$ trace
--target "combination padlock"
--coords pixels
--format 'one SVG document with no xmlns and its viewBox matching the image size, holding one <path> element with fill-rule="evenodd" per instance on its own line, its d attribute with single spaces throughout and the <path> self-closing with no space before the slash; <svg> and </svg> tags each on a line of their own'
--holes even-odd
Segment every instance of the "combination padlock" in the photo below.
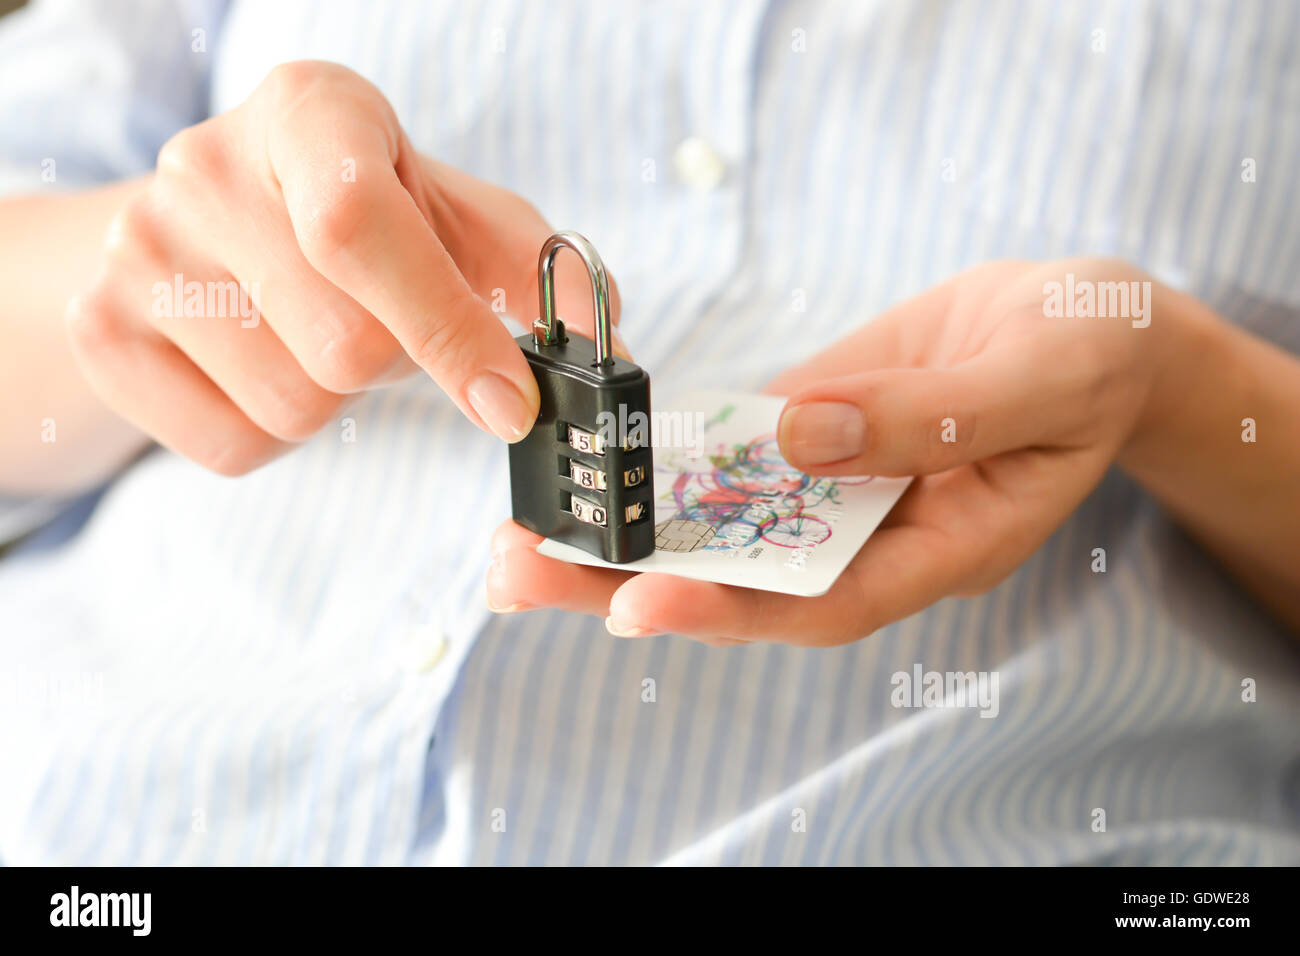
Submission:
<svg viewBox="0 0 1300 956">
<path fill-rule="evenodd" d="M 650 382 L 647 373 L 638 366 L 613 354 L 608 277 L 602 260 L 589 241 L 573 231 L 553 234 L 541 249 L 538 267 L 540 313 L 531 333 L 516 338 L 535 375 L 540 393 L 540 413 L 528 436 L 508 447 L 514 521 L 545 537 L 570 544 L 611 562 L 626 563 L 648 556 L 654 551 L 653 470 L 649 436 Z M 595 309 L 595 340 L 567 335 L 554 303 L 554 265 L 557 254 L 566 246 L 583 259 L 592 285 Z"/>
</svg>

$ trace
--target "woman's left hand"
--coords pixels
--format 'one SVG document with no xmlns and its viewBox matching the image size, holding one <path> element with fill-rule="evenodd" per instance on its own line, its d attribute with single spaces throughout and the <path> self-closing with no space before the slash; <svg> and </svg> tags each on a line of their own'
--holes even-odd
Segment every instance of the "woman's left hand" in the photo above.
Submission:
<svg viewBox="0 0 1300 956">
<path fill-rule="evenodd" d="M 611 633 L 629 638 L 674 631 L 715 645 L 767 641 L 822 647 L 853 641 L 950 595 L 974 595 L 992 589 L 1037 549 L 1093 489 L 1126 443 L 1141 429 L 1156 373 L 1161 320 L 1150 323 L 1154 282 L 1123 262 L 1083 259 L 1048 264 L 1001 262 L 980 266 L 892 309 L 773 382 L 767 390 L 789 396 L 778 430 L 781 452 L 790 463 L 813 475 L 919 476 L 826 595 L 809 598 L 684 579 L 661 573 L 633 573 L 569 564 L 536 554 L 539 537 L 507 520 L 494 534 L 487 590 L 488 606 L 503 613 L 551 606 L 605 617 Z M 1070 273 L 1076 290 L 1084 283 L 1128 283 L 1141 299 L 1130 300 L 1130 316 L 1060 317 L 1045 306 L 1048 283 L 1063 283 Z"/>
</svg>

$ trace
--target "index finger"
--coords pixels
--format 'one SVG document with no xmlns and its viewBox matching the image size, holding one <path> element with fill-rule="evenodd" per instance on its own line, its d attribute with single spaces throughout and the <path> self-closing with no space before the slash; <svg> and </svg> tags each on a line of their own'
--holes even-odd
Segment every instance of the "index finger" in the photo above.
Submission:
<svg viewBox="0 0 1300 956">
<path fill-rule="evenodd" d="M 538 415 L 539 395 L 535 379 L 512 336 L 487 305 L 475 295 L 403 182 L 419 182 L 418 159 L 400 128 L 386 128 L 381 119 L 359 112 L 324 115 L 305 109 L 274 130 L 267 143 L 271 165 L 281 188 L 297 239 L 308 262 L 327 279 L 352 297 L 387 327 L 414 362 L 427 372 L 471 420 L 510 442 L 525 436 Z M 340 175 L 346 161 L 351 161 L 355 176 Z"/>
</svg>

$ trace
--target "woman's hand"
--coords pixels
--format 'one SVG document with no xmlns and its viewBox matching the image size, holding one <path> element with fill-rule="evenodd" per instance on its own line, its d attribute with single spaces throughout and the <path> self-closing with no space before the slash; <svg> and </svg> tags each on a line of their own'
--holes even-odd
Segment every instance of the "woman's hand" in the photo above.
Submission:
<svg viewBox="0 0 1300 956">
<path fill-rule="evenodd" d="M 1141 424 L 1157 374 L 1162 315 L 1152 323 L 1149 278 L 1123 263 L 1091 259 L 1045 264 L 1002 262 L 979 267 L 893 309 L 772 383 L 769 390 L 790 396 L 779 424 L 780 449 L 790 463 L 814 475 L 920 475 L 826 596 L 807 598 L 695 581 L 657 573 L 637 574 L 573 565 L 537 555 L 538 537 L 508 521 L 496 531 L 487 588 L 489 607 L 507 612 L 547 605 L 606 616 L 610 632 L 624 637 L 676 631 L 715 644 L 770 640 L 823 647 L 855 640 L 950 595 L 973 595 L 994 587 L 1030 555 L 1090 492 Z M 1045 284 L 1064 281 L 1068 273 L 1081 283 L 1131 282 L 1146 317 L 1047 317 Z"/>
<path fill-rule="evenodd" d="M 79 366 L 104 403 L 155 439 L 219 473 L 242 474 L 308 438 L 336 415 L 347 394 L 392 382 L 420 368 L 435 379 L 472 421 L 510 442 L 527 434 L 539 409 L 536 383 L 519 349 L 488 301 L 526 320 L 536 314 L 536 257 L 551 228 L 525 200 L 417 154 L 380 91 L 358 75 L 336 64 L 301 62 L 277 67 L 241 107 L 181 132 L 161 149 L 156 172 L 119 212 L 111 228 L 102 272 L 92 289 L 69 306 L 68 325 Z M 572 329 L 591 331 L 591 307 L 584 269 L 560 259 L 556 287 Z"/>
</svg>

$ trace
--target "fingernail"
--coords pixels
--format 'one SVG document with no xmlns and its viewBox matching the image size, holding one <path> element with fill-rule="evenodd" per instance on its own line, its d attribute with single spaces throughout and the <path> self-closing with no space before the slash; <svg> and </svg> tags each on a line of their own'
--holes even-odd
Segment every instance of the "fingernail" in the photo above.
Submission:
<svg viewBox="0 0 1300 956">
<path fill-rule="evenodd" d="M 605 624 L 608 632 L 615 636 L 632 638 L 654 636 L 660 632 L 651 629 L 626 625 L 616 622 L 613 617 L 606 617 Z"/>
<path fill-rule="evenodd" d="M 486 603 L 489 610 L 497 614 L 508 614 L 531 610 L 535 609 L 535 605 L 529 604 L 525 602 L 519 602 L 504 606 L 499 606 L 493 603 L 491 596 L 489 594 L 486 598 Z"/>
<path fill-rule="evenodd" d="M 483 372 L 470 383 L 466 392 L 468 400 L 474 410 L 497 436 L 510 443 L 518 441 L 527 435 L 536 419 L 536 414 L 520 392 L 511 382 L 493 372 Z"/>
<path fill-rule="evenodd" d="M 855 457 L 863 451 L 865 428 L 861 412 L 856 405 L 836 402 L 811 402 L 789 408 L 782 417 L 780 424 L 781 445 L 793 464 L 820 465 Z"/>
</svg>

